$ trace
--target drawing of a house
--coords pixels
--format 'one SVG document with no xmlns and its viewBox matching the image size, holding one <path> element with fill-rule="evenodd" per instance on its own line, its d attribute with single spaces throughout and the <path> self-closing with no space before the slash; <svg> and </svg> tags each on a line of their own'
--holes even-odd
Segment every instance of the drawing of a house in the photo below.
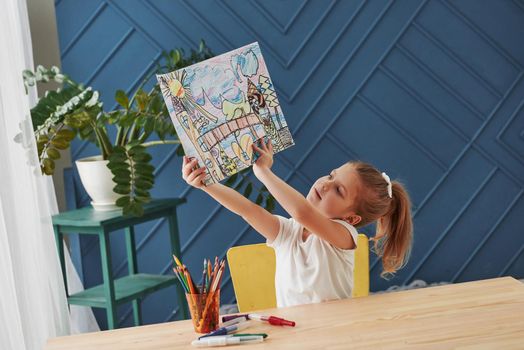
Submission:
<svg viewBox="0 0 524 350">
<path fill-rule="evenodd" d="M 293 145 L 293 140 L 285 120 L 266 66 L 257 42 L 224 54 L 173 72 L 157 76 L 165 101 L 179 138 L 187 156 L 198 158 L 200 166 L 205 166 L 207 170 L 206 184 L 217 182 L 235 173 L 252 165 L 254 158 L 252 144 L 264 136 L 271 138 L 275 153 Z"/>
</svg>

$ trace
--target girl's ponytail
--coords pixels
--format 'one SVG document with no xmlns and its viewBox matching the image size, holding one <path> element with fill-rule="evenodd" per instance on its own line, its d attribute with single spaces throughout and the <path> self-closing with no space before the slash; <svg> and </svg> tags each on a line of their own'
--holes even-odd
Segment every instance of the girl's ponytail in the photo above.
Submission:
<svg viewBox="0 0 524 350">
<path fill-rule="evenodd" d="M 408 195 L 402 184 L 396 181 L 392 181 L 392 197 L 390 207 L 386 214 L 377 220 L 376 233 L 374 240 L 374 247 L 377 254 L 382 257 L 383 271 L 380 276 L 385 277 L 394 273 L 406 264 L 410 254 L 411 250 L 413 235 L 413 227 L 411 215 L 411 203 Z"/>
<path fill-rule="evenodd" d="M 411 204 L 408 193 L 399 181 L 391 181 L 387 174 L 381 173 L 374 167 L 366 162 L 348 162 L 358 173 L 362 187 L 357 200 L 356 213 L 361 216 L 361 221 L 355 226 L 360 227 L 377 221 L 375 237 L 370 238 L 374 243 L 374 250 L 377 255 L 382 258 L 383 270 L 380 276 L 387 277 L 393 274 L 407 263 L 411 249 L 413 234 L 413 227 L 411 215 Z"/>
</svg>

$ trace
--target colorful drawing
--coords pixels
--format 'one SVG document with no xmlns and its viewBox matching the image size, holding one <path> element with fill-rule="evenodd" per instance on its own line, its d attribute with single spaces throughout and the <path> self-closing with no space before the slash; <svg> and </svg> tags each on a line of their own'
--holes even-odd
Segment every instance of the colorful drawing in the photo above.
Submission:
<svg viewBox="0 0 524 350">
<path fill-rule="evenodd" d="M 255 159 L 251 145 L 265 135 L 271 139 L 275 153 L 294 145 L 292 137 L 284 117 L 272 82 L 257 42 L 179 70 L 157 76 L 166 104 L 178 135 L 187 156 L 197 158 L 200 165 L 207 167 L 206 185 L 218 182 L 252 165 Z"/>
</svg>

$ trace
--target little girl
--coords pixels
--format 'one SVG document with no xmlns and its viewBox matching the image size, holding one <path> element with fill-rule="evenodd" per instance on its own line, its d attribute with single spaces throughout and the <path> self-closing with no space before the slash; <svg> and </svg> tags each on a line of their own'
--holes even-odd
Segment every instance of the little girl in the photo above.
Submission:
<svg viewBox="0 0 524 350">
<path fill-rule="evenodd" d="M 273 150 L 271 142 L 261 142 L 261 148 L 253 144 L 253 149 L 259 156 L 253 167 L 254 173 L 285 210 L 290 214 L 291 218 L 273 215 L 260 206 L 255 204 L 234 190 L 219 183 L 204 187 L 205 168 L 199 168 L 196 159 L 190 160 L 184 156 L 182 175 L 188 184 L 201 189 L 227 208 L 240 216 L 266 238 L 268 246 L 273 247 L 276 254 L 276 274 L 275 278 L 277 306 L 282 307 L 351 297 L 353 284 L 354 250 L 356 246 L 358 233 L 355 227 L 361 227 L 376 221 L 376 234 L 373 239 L 376 253 L 382 257 L 383 275 L 392 274 L 404 265 L 409 255 L 412 239 L 412 225 L 409 196 L 402 185 L 395 181 L 391 182 L 387 175 L 362 162 L 348 162 L 315 181 L 306 198 L 270 171 L 273 161 Z"/>
</svg>

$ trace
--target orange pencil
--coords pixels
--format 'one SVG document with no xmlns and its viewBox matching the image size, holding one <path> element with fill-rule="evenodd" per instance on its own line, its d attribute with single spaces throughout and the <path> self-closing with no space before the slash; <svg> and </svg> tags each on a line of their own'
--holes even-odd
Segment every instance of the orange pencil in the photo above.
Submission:
<svg viewBox="0 0 524 350">
<path fill-rule="evenodd" d="M 183 266 L 183 270 L 186 277 L 189 288 L 191 292 L 191 294 L 197 294 L 195 291 L 195 287 L 190 275 L 189 271 L 188 270 L 184 264 Z"/>
<path fill-rule="evenodd" d="M 212 285 L 213 287 L 218 271 L 218 267 L 216 263 L 215 264 L 215 265 L 212 272 L 211 283 L 210 287 L 210 291 L 213 291 Z"/>
<path fill-rule="evenodd" d="M 210 283 L 210 290 L 207 295 L 205 304 L 201 319 L 204 320 L 206 319 L 207 313 L 212 300 L 213 300 L 214 289 L 213 291 L 212 286 Z"/>
<path fill-rule="evenodd" d="M 220 278 L 218 282 L 218 287 L 220 290 L 221 281 L 224 275 L 225 265 L 225 260 L 222 260 L 221 265 L 221 271 Z"/>
<path fill-rule="evenodd" d="M 188 284 L 188 289 L 190 296 L 191 299 L 193 303 L 193 305 L 197 305 L 197 300 L 195 294 L 196 294 L 195 290 L 190 274 L 185 265 L 182 265 L 182 267 L 180 269 L 182 273 L 186 280 L 187 286 Z"/>
<path fill-rule="evenodd" d="M 219 287 L 219 282 L 221 279 L 222 273 L 225 266 L 224 261 L 220 264 L 220 266 L 216 272 L 215 279 L 214 277 L 213 282 L 210 288 L 210 291 L 207 296 L 205 305 L 204 310 L 202 316 L 202 320 L 205 320 L 211 301 L 214 298 L 210 297 L 216 292 Z"/>
</svg>

